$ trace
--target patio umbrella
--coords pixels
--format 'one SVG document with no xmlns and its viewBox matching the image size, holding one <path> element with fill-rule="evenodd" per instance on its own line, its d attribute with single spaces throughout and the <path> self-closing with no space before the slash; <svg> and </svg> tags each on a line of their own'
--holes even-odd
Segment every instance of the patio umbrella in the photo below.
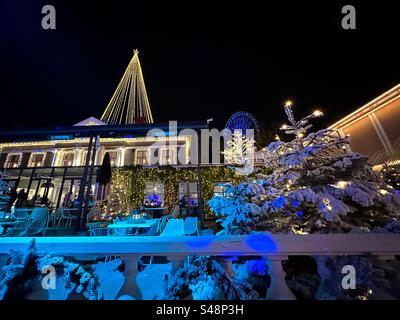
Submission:
<svg viewBox="0 0 400 320">
<path fill-rule="evenodd" d="M 104 199 L 105 187 L 109 182 L 110 182 L 112 173 L 111 172 L 111 165 L 110 156 L 108 152 L 106 152 L 104 156 L 102 164 L 97 174 L 96 182 L 102 187 L 100 188 L 101 192 L 101 199 Z"/>
<path fill-rule="evenodd" d="M 111 178 L 111 167 L 110 156 L 108 152 L 106 152 L 104 156 L 102 164 L 98 172 L 97 178 L 96 182 L 97 182 L 101 185 L 106 185 L 110 182 Z"/>
</svg>

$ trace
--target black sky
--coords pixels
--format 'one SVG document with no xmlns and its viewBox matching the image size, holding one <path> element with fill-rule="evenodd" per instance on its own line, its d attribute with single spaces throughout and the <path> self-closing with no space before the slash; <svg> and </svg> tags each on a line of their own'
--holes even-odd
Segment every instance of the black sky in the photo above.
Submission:
<svg viewBox="0 0 400 320">
<path fill-rule="evenodd" d="M 282 105 L 288 97 L 296 101 L 295 114 L 302 116 L 318 107 L 326 113 L 322 123 L 327 126 L 400 82 L 399 54 L 400 14 L 395 5 L 383 2 L 363 3 L 337 1 L 301 2 L 280 2 L 276 4 L 236 6 L 232 4 L 218 6 L 207 4 L 192 6 L 177 5 L 170 2 L 163 5 L 155 4 L 144 7 L 135 1 L 112 1 L 102 4 L 98 1 L 57 1 L 9 0 L 0 3 L 1 118 L 0 127 L 71 125 L 90 116 L 100 117 L 115 89 L 132 55 L 132 49 L 138 48 L 149 99 L 155 121 L 176 120 L 204 120 L 214 116 L 216 127 L 223 126 L 231 114 L 240 110 L 250 111 L 266 127 L 275 126 L 285 121 Z M 341 8 L 346 4 L 353 4 L 357 10 L 357 30 L 343 30 L 341 26 Z M 46 4 L 54 4 L 57 14 L 57 30 L 43 30 L 41 26 L 41 7 Z"/>
</svg>

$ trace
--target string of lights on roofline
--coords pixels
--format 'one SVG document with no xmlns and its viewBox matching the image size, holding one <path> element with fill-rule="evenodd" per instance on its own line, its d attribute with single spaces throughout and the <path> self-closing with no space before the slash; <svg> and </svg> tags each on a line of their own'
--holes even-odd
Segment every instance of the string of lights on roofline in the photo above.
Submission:
<svg viewBox="0 0 400 320">
<path fill-rule="evenodd" d="M 298 124 L 302 124 L 302 122 L 308 119 L 321 117 L 325 114 L 319 110 L 315 110 L 312 114 L 304 118 L 297 122 Z M 293 103 L 291 100 L 287 100 L 284 105 L 285 111 L 289 118 L 293 115 L 289 110 L 293 107 Z M 344 189 L 351 183 L 347 181 L 339 181 L 332 186 L 339 189 Z M 293 129 L 293 127 L 286 124 L 283 124 L 280 128 L 280 130 L 286 131 L 289 129 Z M 388 191 L 380 188 L 379 193 L 385 196 L 388 192 Z M 297 138 L 303 138 L 305 134 L 301 133 L 297 135 Z M 395 189 L 391 185 L 387 185 L 387 189 Z M 400 186 L 400 182 L 396 182 L 395 184 L 397 188 Z M 277 134 L 275 138 L 279 142 L 280 138 Z M 395 190 L 396 194 L 400 194 L 400 190 Z M 329 211 L 330 209 L 329 202 L 326 207 Z M 350 134 L 346 134 L 346 137 L 350 137 Z M 338 130 L 336 130 L 337 134 L 340 136 Z M 262 151 L 264 151 L 268 148 L 263 148 Z M 382 172 L 384 172 L 388 169 L 383 169 Z M 394 176 L 398 176 L 395 173 Z M 288 184 L 287 187 L 291 187 Z"/>
</svg>

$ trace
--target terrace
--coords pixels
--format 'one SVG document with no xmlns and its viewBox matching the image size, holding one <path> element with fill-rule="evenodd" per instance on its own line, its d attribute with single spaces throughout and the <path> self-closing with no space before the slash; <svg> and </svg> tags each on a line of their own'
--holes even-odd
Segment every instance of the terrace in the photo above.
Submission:
<svg viewBox="0 0 400 320">
<path fill-rule="evenodd" d="M 330 276 L 321 260 L 322 256 L 349 255 L 374 255 L 385 261 L 394 260 L 396 255 L 400 255 L 400 248 L 398 244 L 400 240 L 400 234 L 346 234 L 292 235 L 275 235 L 267 233 L 258 235 L 244 236 L 180 236 L 162 237 L 158 236 L 86 237 L 16 237 L 0 238 L 0 257 L 3 265 L 10 250 L 20 250 L 28 247 L 33 238 L 36 242 L 37 253 L 52 254 L 84 260 L 93 260 L 110 256 L 117 256 L 125 261 L 125 271 L 123 284 L 118 292 L 118 296 L 128 295 L 138 299 L 142 299 L 142 291 L 147 288 L 140 288 L 136 281 L 138 274 L 137 262 L 140 256 L 165 256 L 172 265 L 171 276 L 186 262 L 187 256 L 202 255 L 219 257 L 227 273 L 232 275 L 232 260 L 239 256 L 265 256 L 270 261 L 269 272 L 272 279 L 266 299 L 296 299 L 285 283 L 285 272 L 282 267 L 282 261 L 287 260 L 289 256 L 313 256 L 318 264 L 318 269 L 322 282 L 328 280 Z M 157 284 L 151 283 L 148 288 Z"/>
</svg>

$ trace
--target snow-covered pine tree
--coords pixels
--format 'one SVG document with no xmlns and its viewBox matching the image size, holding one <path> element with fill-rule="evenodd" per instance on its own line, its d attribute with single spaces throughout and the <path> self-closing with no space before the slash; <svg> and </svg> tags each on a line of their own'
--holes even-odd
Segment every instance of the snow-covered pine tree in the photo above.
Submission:
<svg viewBox="0 0 400 320">
<path fill-rule="evenodd" d="M 322 112 L 316 111 L 298 121 L 294 119 L 291 103 L 287 103 L 284 108 L 290 124 L 285 124 L 280 128 L 287 134 L 295 136 L 289 143 L 278 139 L 267 147 L 264 158 L 273 171 L 270 175 L 257 175 L 264 182 L 247 183 L 236 186 L 227 186 L 228 198 L 215 197 L 208 202 L 213 212 L 223 217 L 219 220 L 224 229 L 221 233 L 243 234 L 258 231 L 309 233 L 348 232 L 353 229 L 361 229 L 367 231 L 373 227 L 382 226 L 399 216 L 400 197 L 391 186 L 387 185 L 373 169 L 366 156 L 349 151 L 349 137 L 342 137 L 336 132 L 326 129 L 308 133 L 312 126 L 308 121 L 323 116 Z"/>
<path fill-rule="evenodd" d="M 316 132 L 308 133 L 312 126 L 309 121 L 314 118 L 321 117 L 324 113 L 316 111 L 296 122 L 294 117 L 291 103 L 287 103 L 284 108 L 290 124 L 285 124 L 281 128 L 287 135 L 294 135 L 294 139 L 288 142 L 278 141 L 271 143 L 268 147 L 268 151 L 278 156 L 275 170 L 270 176 L 261 176 L 266 182 L 266 193 L 276 199 L 268 201 L 263 205 L 264 213 L 274 213 L 275 218 L 287 217 L 287 226 L 277 224 L 274 231 L 315 232 L 348 232 L 355 226 L 361 227 L 365 230 L 388 223 L 391 217 L 399 216 L 400 198 L 391 187 L 386 184 L 372 168 L 367 157 L 354 152 L 349 151 L 349 136 L 341 137 L 338 133 L 328 129 L 320 130 Z"/>
<path fill-rule="evenodd" d="M 382 170 L 381 168 L 380 174 L 385 183 L 390 186 L 399 194 L 400 194 L 400 165 L 393 161 L 388 161 L 387 163 L 383 163 Z M 400 154 L 396 154 L 396 159 L 400 158 Z"/>
</svg>

